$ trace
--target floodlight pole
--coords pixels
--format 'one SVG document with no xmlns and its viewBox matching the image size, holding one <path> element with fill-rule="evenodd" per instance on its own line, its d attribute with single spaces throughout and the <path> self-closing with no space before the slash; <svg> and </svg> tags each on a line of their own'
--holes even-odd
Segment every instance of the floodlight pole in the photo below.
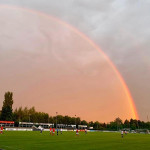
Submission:
<svg viewBox="0 0 150 150">
<path fill-rule="evenodd" d="M 57 127 L 57 116 L 58 112 L 56 112 L 56 129 Z"/>
<path fill-rule="evenodd" d="M 118 121 L 117 123 L 117 132 L 118 130 Z"/>
<path fill-rule="evenodd" d="M 20 114 L 19 116 L 19 128 L 20 126 Z"/>
<path fill-rule="evenodd" d="M 29 123 L 30 121 L 30 113 L 29 115 Z"/>
<path fill-rule="evenodd" d="M 147 114 L 147 121 L 150 128 L 149 116 Z"/>
<path fill-rule="evenodd" d="M 76 114 L 75 116 L 75 130 L 76 128 Z"/>
<path fill-rule="evenodd" d="M 48 116 L 48 124 L 49 122 L 49 114 Z"/>
<path fill-rule="evenodd" d="M 139 130 L 139 124 L 137 119 L 137 126 Z"/>
</svg>

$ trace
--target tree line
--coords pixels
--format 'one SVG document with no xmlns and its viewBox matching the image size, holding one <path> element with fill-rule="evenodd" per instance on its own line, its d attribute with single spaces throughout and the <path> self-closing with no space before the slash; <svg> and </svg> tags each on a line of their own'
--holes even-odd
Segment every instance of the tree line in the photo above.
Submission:
<svg viewBox="0 0 150 150">
<path fill-rule="evenodd" d="M 75 125 L 73 124 L 80 125 L 86 125 L 89 127 L 93 127 L 93 129 L 98 130 L 118 130 L 126 128 L 129 128 L 133 130 L 138 129 L 150 129 L 150 122 L 146 122 L 134 119 L 126 120 L 123 122 L 119 117 L 117 118 L 113 121 L 109 123 L 101 123 L 97 121 L 93 122 L 93 121 L 88 122 L 84 120 L 81 120 L 80 117 L 74 117 L 58 115 L 56 116 L 51 116 L 50 117 L 48 113 L 40 112 L 36 111 L 34 107 L 29 108 L 27 107 L 23 108 L 21 107 L 17 108 L 13 111 L 12 107 L 13 105 L 13 93 L 11 92 L 6 92 L 4 96 L 4 99 L 2 109 L 0 113 L 0 120 L 7 121 L 13 121 L 15 122 L 15 126 L 18 126 L 19 122 L 25 122 L 44 123 L 51 123 L 56 124 L 56 117 L 57 117 L 57 123 L 60 124 Z"/>
</svg>

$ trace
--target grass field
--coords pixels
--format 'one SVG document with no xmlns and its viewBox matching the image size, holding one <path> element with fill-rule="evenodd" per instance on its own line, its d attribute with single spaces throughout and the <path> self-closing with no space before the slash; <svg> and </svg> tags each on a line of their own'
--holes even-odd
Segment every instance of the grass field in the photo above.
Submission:
<svg viewBox="0 0 150 150">
<path fill-rule="evenodd" d="M 95 132 L 91 132 L 86 135 L 85 136 L 84 132 L 80 132 L 80 136 L 78 137 L 75 136 L 75 132 L 64 132 L 61 136 L 60 133 L 57 137 L 57 135 L 53 136 L 49 135 L 49 132 L 44 131 L 41 135 L 39 132 L 35 131 L 36 132 L 28 131 L 5 131 L 4 134 L 0 135 L 0 149 L 7 150 L 135 150 L 150 150 L 150 135 L 142 134 L 131 134 L 125 135 L 122 139 L 120 133 L 109 133 Z"/>
</svg>

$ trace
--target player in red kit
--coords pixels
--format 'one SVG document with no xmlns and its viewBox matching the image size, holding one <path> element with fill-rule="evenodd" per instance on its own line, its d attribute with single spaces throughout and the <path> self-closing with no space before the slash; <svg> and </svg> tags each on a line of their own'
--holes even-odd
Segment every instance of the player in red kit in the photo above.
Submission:
<svg viewBox="0 0 150 150">
<path fill-rule="evenodd" d="M 51 136 L 52 129 L 51 127 L 50 130 L 50 134 Z"/>
<path fill-rule="evenodd" d="M 3 134 L 3 126 L 1 126 L 1 134 Z"/>
<path fill-rule="evenodd" d="M 76 130 L 76 137 L 78 135 L 79 137 L 79 132 L 77 128 Z"/>
<path fill-rule="evenodd" d="M 53 128 L 53 135 L 55 135 L 55 128 Z"/>
</svg>

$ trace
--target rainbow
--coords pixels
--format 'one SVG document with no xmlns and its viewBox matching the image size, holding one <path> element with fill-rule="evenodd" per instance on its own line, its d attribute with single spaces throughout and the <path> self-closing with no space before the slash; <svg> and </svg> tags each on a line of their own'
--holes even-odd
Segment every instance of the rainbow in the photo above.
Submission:
<svg viewBox="0 0 150 150">
<path fill-rule="evenodd" d="M 138 113 L 137 112 L 136 107 L 130 92 L 123 78 L 120 73 L 117 69 L 116 67 L 107 55 L 101 50 L 97 44 L 96 44 L 87 36 L 71 25 L 59 19 L 58 18 L 47 14 L 36 10 L 33 10 L 26 8 L 18 6 L 10 5 L 0 5 L 0 7 L 15 9 L 19 10 L 17 9 L 23 10 L 29 12 L 33 14 L 37 14 L 43 17 L 45 17 L 49 19 L 51 19 L 64 26 L 75 32 L 77 34 L 84 39 L 92 46 L 101 53 L 108 62 L 111 67 L 112 68 L 114 72 L 117 76 L 122 86 L 127 97 L 128 101 L 132 114 L 132 118 L 135 119 L 139 119 Z"/>
</svg>

